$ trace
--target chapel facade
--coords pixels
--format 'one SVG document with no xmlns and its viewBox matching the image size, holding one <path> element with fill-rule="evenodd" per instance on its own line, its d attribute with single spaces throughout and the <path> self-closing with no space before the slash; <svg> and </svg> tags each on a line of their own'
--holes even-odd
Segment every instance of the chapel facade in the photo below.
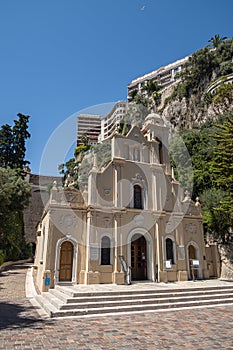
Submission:
<svg viewBox="0 0 233 350">
<path fill-rule="evenodd" d="M 132 281 L 147 280 L 154 282 L 185 281 L 194 277 L 201 279 L 219 275 L 215 250 L 206 249 L 203 234 L 203 224 L 200 204 L 192 201 L 188 192 L 184 193 L 172 174 L 168 149 L 168 140 L 169 130 L 164 121 L 158 114 L 152 113 L 147 116 L 141 129 L 133 124 L 128 134 L 124 136 L 116 132 L 111 139 L 111 160 L 101 168 L 97 167 L 95 159 L 88 175 L 88 183 L 81 189 L 77 190 L 71 186 L 64 189 L 58 188 L 55 183 L 38 228 L 35 262 L 36 282 L 41 291 L 46 291 L 58 284 L 97 284 L 102 283 L 125 284 L 126 267 L 130 270 Z"/>
</svg>

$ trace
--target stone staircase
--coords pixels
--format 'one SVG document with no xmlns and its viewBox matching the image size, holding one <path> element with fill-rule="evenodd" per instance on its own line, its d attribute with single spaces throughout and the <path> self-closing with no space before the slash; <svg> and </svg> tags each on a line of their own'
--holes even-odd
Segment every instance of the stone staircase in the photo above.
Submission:
<svg viewBox="0 0 233 350">
<path fill-rule="evenodd" d="M 194 308 L 212 306 L 220 306 L 228 304 L 233 304 L 233 285 L 219 286 L 192 287 L 178 288 L 169 288 L 163 289 L 154 287 L 152 288 L 136 288 L 127 290 L 127 288 L 114 290 L 81 291 L 74 286 L 61 286 L 57 285 L 55 289 L 52 289 L 45 293 L 36 296 L 36 300 L 45 311 L 49 317 L 59 317 L 98 316 L 103 315 L 153 312 L 164 311 L 174 309 Z"/>
</svg>

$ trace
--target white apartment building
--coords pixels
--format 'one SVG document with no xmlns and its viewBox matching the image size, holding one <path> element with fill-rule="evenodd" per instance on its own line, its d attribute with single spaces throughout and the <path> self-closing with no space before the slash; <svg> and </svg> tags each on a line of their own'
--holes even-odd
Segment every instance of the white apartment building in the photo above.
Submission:
<svg viewBox="0 0 233 350">
<path fill-rule="evenodd" d="M 141 91 L 144 85 L 150 80 L 155 81 L 160 85 L 162 85 L 164 88 L 170 85 L 176 81 L 175 79 L 175 75 L 183 70 L 184 66 L 184 65 L 188 60 L 190 56 L 187 56 L 183 58 L 158 69 L 132 80 L 132 82 L 128 84 L 128 99 L 130 102 L 130 93 L 134 90 Z"/>
<path fill-rule="evenodd" d="M 112 136 L 114 132 L 119 125 L 122 119 L 126 113 L 128 108 L 128 103 L 125 101 L 121 101 L 117 102 L 109 113 L 102 117 L 101 122 L 101 133 L 98 141 L 102 141 Z"/>
</svg>

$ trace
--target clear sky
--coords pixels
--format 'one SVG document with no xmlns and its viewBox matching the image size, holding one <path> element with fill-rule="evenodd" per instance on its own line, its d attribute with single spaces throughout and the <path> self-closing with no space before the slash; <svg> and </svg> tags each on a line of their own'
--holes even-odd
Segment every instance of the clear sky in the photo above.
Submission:
<svg viewBox="0 0 233 350">
<path fill-rule="evenodd" d="M 0 8 L 0 124 L 12 124 L 18 112 L 31 116 L 29 128 L 32 137 L 27 143 L 27 158 L 31 163 L 32 172 L 39 173 L 41 157 L 45 146 L 55 129 L 69 117 L 91 106 L 126 99 L 127 95 L 127 85 L 132 79 L 190 54 L 208 44 L 208 40 L 216 34 L 231 38 L 233 30 L 232 22 L 233 4 L 232 0 L 124 0 L 42 0 L 38 1 L 26 0 L 1 0 Z M 74 122 L 71 127 L 66 129 L 61 135 L 71 139 L 76 135 Z M 44 174 L 56 174 L 56 167 L 48 162 L 42 169 Z M 65 160 L 58 156 L 59 150 L 53 149 L 59 164 Z"/>
</svg>

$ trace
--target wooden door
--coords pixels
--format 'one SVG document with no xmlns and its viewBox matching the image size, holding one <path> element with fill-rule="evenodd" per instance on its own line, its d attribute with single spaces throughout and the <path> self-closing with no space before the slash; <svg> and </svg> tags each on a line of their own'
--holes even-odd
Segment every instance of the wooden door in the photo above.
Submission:
<svg viewBox="0 0 233 350">
<path fill-rule="evenodd" d="M 194 272 L 194 277 L 197 278 L 198 273 L 197 269 L 192 270 L 192 260 L 195 259 L 196 259 L 196 250 L 194 246 L 193 245 L 189 245 L 188 249 L 189 259 L 189 264 L 190 278 L 192 279 L 193 277 L 192 272 Z"/>
<path fill-rule="evenodd" d="M 62 243 L 60 251 L 60 262 L 59 277 L 59 281 L 71 281 L 72 279 L 73 259 L 73 245 L 71 242 L 67 241 L 66 241 Z"/>
<path fill-rule="evenodd" d="M 142 236 L 135 240 L 132 240 L 131 245 L 131 256 L 132 280 L 146 280 L 147 278 L 147 265 L 146 244 L 146 239 Z"/>
</svg>

